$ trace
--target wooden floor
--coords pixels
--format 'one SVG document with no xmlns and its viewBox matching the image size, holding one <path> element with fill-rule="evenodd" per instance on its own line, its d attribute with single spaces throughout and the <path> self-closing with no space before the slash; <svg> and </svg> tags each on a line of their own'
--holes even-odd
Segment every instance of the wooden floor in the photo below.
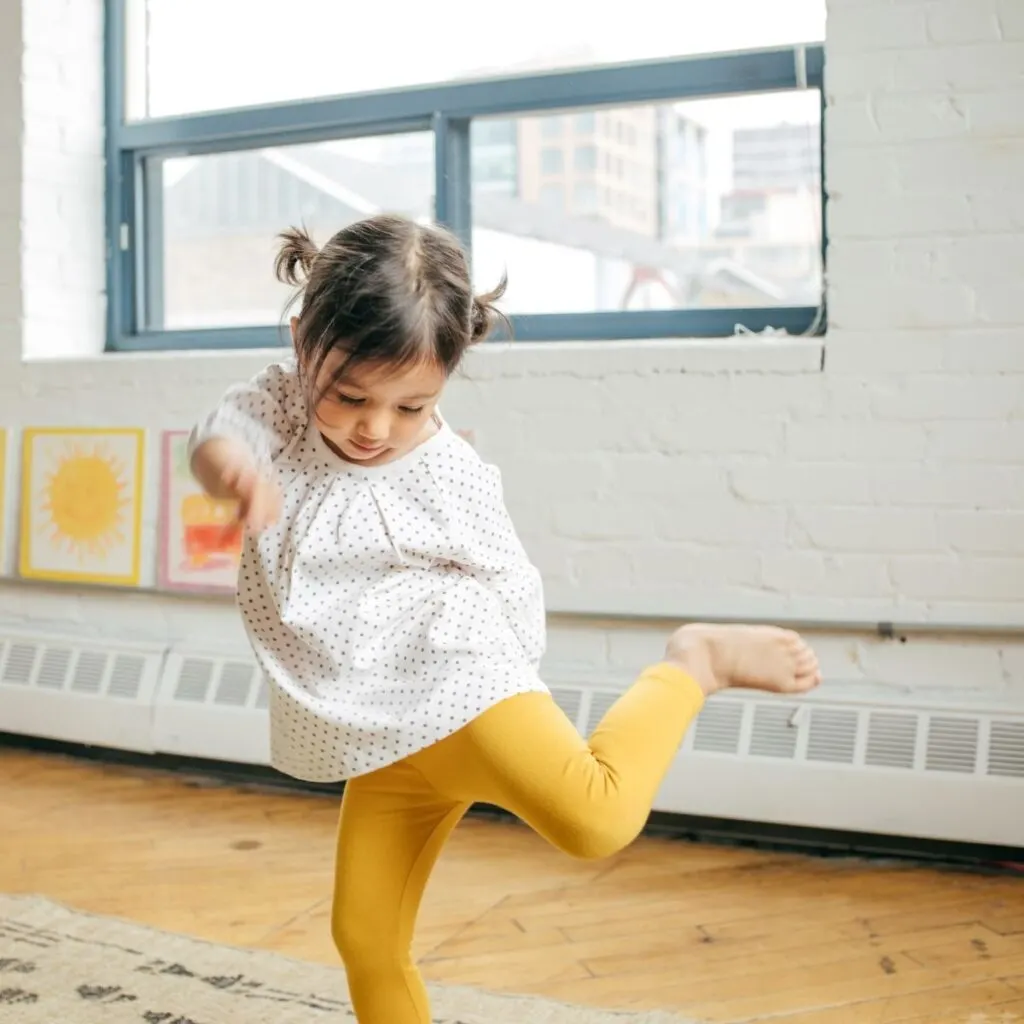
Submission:
<svg viewBox="0 0 1024 1024">
<path fill-rule="evenodd" d="M 770 1021 L 774 1024 L 1006 1024 L 1024 1020 L 1024 879 L 764 853 L 647 839 L 607 863 L 578 864 L 549 849 L 523 827 L 477 819 L 464 822 L 446 852 L 428 893 L 417 945 L 429 978 L 612 1007 L 671 1009 L 712 1023 Z M 324 797 L 235 790 L 132 770 L 0 749 L 0 891 L 39 893 L 73 906 L 227 943 L 282 951 L 302 958 L 335 963 L 327 928 L 336 806 Z"/>
</svg>

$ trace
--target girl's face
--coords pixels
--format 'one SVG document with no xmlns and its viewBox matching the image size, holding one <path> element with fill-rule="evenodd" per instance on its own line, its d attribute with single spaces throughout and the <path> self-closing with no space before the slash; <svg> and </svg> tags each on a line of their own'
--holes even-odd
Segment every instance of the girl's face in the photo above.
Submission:
<svg viewBox="0 0 1024 1024">
<path fill-rule="evenodd" d="M 348 461 L 367 466 L 384 464 L 402 456 L 427 439 L 434 431 L 432 417 L 447 379 L 443 371 L 431 360 L 399 368 L 362 363 L 345 374 L 341 380 L 324 388 L 344 359 L 343 353 L 330 353 L 314 386 L 314 394 L 322 394 L 315 408 L 315 414 L 321 434 L 334 450 Z"/>
</svg>

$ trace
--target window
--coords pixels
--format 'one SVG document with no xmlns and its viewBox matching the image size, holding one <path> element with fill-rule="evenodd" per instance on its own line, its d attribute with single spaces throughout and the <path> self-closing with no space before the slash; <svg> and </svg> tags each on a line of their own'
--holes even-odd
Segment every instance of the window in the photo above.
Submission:
<svg viewBox="0 0 1024 1024">
<path fill-rule="evenodd" d="M 548 209 L 555 210 L 562 210 L 565 206 L 565 187 L 560 184 L 546 184 L 540 187 L 539 194 L 540 205 Z"/>
<path fill-rule="evenodd" d="M 541 152 L 541 172 L 548 175 L 555 174 L 561 174 L 564 170 L 564 153 L 561 148 L 545 147 Z"/>
<path fill-rule="evenodd" d="M 598 159 L 596 146 L 589 145 L 576 147 L 574 157 L 574 166 L 577 171 L 588 172 L 595 171 L 597 168 Z"/>
<path fill-rule="evenodd" d="M 500 119 L 483 119 L 475 120 L 472 127 L 474 146 L 480 147 L 493 146 L 514 146 L 517 140 L 516 122 L 510 119 L 502 118 Z"/>
<path fill-rule="evenodd" d="M 564 119 L 560 116 L 549 116 L 541 119 L 541 134 L 544 139 L 553 140 L 561 139 L 564 131 Z"/>
<path fill-rule="evenodd" d="M 279 346 L 284 295 L 271 276 L 274 233 L 302 221 L 321 239 L 353 219 L 386 208 L 445 223 L 471 248 L 476 282 L 489 288 L 507 265 L 510 281 L 505 306 L 521 341 L 733 335 L 737 321 L 755 332 L 771 325 L 798 333 L 817 323 L 823 271 L 820 96 L 824 48 L 789 43 L 822 34 L 823 0 L 792 0 L 785 13 L 760 18 L 761 0 L 721 0 L 679 47 L 678 34 L 651 32 L 651 19 L 638 16 L 636 32 L 611 13 L 589 20 L 586 46 L 567 57 L 559 41 L 579 38 L 577 16 L 546 3 L 534 19 L 520 11 L 485 54 L 467 51 L 455 36 L 424 49 L 419 40 L 435 36 L 437 9 L 414 13 L 400 40 L 388 29 L 395 12 L 387 3 L 364 13 L 358 46 L 338 60 L 336 25 L 345 15 L 335 0 L 306 0 L 241 7 L 240 0 L 107 0 L 108 43 L 108 345 L 116 350 Z M 469 20 L 472 0 L 439 0 L 445 17 Z M 231 38 L 232 75 L 223 75 L 223 39 Z M 660 282 L 636 299 L 637 280 L 653 274 Z M 655 16 L 662 0 L 636 0 Z M 545 46 L 535 36 L 543 12 Z M 301 46 L 301 61 L 281 56 Z M 677 123 L 688 132 L 673 143 Z"/>
<path fill-rule="evenodd" d="M 590 216 L 597 213 L 598 201 L 597 186 L 590 182 L 577 182 L 573 189 L 573 212 L 581 216 Z"/>
<path fill-rule="evenodd" d="M 474 195 L 493 194 L 515 195 L 518 185 L 518 147 L 517 124 L 513 119 L 478 119 L 472 123 L 470 137 L 472 186 Z"/>
<path fill-rule="evenodd" d="M 149 306 L 148 330 L 180 330 L 277 324 L 291 290 L 274 282 L 271 272 L 274 234 L 289 224 L 305 224 L 321 243 L 342 226 L 375 211 L 380 205 L 413 217 L 430 217 L 434 186 L 434 148 L 430 132 L 300 146 L 278 147 L 192 157 L 146 160 L 144 175 L 160 188 L 156 202 L 162 226 L 161 250 L 150 253 L 149 265 L 160 278 L 161 303 Z"/>
<path fill-rule="evenodd" d="M 820 96 L 816 92 L 790 92 L 611 108 L 606 115 L 632 143 L 597 136 L 594 143 L 574 146 L 570 189 L 545 177 L 547 148 L 539 145 L 541 116 L 519 117 L 521 184 L 514 203 L 493 201 L 482 195 L 473 202 L 475 285 L 484 290 L 508 268 L 506 308 L 520 323 L 555 313 L 577 315 L 581 323 L 594 316 L 622 317 L 633 310 L 638 281 L 645 281 L 644 310 L 660 310 L 685 319 L 720 318 L 724 333 L 732 333 L 740 310 L 745 324 L 755 308 L 766 321 L 789 318 L 788 308 L 817 307 L 823 286 L 821 186 L 776 188 L 784 156 L 792 166 L 815 166 L 806 149 L 820 145 Z M 785 246 L 787 259 L 762 255 Z M 748 189 L 735 187 L 739 172 Z M 591 168 L 610 169 L 599 177 Z M 570 113 L 573 124 L 584 111 Z"/>
<path fill-rule="evenodd" d="M 573 126 L 576 133 L 582 135 L 591 135 L 595 133 L 597 129 L 597 118 L 596 113 L 592 111 L 588 111 L 577 115 L 574 119 Z"/>
</svg>

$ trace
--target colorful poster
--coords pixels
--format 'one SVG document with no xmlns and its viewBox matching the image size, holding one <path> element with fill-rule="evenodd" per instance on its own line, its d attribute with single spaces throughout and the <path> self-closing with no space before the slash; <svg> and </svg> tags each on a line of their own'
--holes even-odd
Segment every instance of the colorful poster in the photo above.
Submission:
<svg viewBox="0 0 1024 1024">
<path fill-rule="evenodd" d="M 159 586 L 165 589 L 198 592 L 235 592 L 244 532 L 237 523 L 235 503 L 215 500 L 206 496 L 191 475 L 188 456 L 188 432 L 168 431 L 163 436 L 162 483 L 161 492 Z"/>
<path fill-rule="evenodd" d="M 144 446 L 144 431 L 137 429 L 32 428 L 24 431 L 21 510 L 20 573 L 28 578 L 113 585 L 134 586 L 139 584 Z"/>
</svg>

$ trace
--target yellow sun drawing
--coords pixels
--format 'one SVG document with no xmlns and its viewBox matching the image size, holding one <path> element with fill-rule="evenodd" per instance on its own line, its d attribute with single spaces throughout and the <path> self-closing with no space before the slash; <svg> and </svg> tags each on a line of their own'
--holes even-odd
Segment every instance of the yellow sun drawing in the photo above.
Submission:
<svg viewBox="0 0 1024 1024">
<path fill-rule="evenodd" d="M 88 556 L 106 559 L 111 551 L 125 543 L 125 511 L 132 503 L 126 468 L 118 458 L 107 451 L 101 442 L 87 448 L 79 444 L 69 444 L 44 482 L 42 510 L 48 518 L 47 526 L 52 544 L 76 555 L 80 563 Z"/>
</svg>

